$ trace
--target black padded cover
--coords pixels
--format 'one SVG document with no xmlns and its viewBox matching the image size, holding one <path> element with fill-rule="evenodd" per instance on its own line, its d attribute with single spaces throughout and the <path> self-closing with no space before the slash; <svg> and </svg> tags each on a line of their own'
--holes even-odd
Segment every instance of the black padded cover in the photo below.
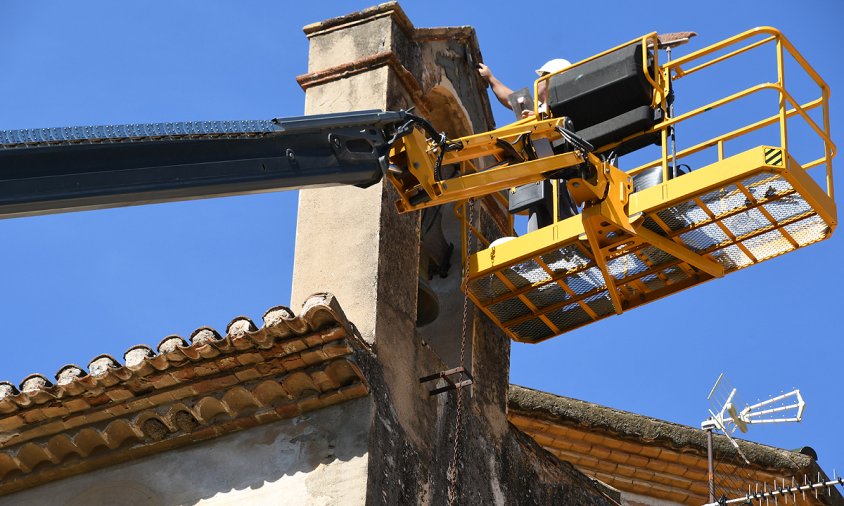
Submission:
<svg viewBox="0 0 844 506">
<path fill-rule="evenodd" d="M 555 117 L 567 116 L 573 120 L 576 129 L 580 130 L 597 124 L 631 110 L 651 103 L 651 89 L 644 75 L 642 64 L 642 44 L 628 46 L 552 77 L 549 84 L 548 104 Z"/>
<path fill-rule="evenodd" d="M 549 107 L 555 117 L 567 117 L 572 120 L 575 132 L 589 142 L 600 152 L 602 147 L 617 142 L 626 137 L 646 131 L 662 119 L 662 110 L 650 108 L 652 88 L 645 77 L 642 58 L 642 44 L 636 44 L 625 47 L 552 77 L 549 84 Z M 618 156 L 651 144 L 659 143 L 660 137 L 657 133 L 636 138 L 612 149 Z"/>
<path fill-rule="evenodd" d="M 641 106 L 587 128 L 576 130 L 577 134 L 596 147 L 604 146 L 618 141 L 628 136 L 646 131 L 661 119 L 661 111 L 652 109 L 648 106 Z M 661 138 L 658 132 L 649 135 L 635 138 L 613 149 L 616 155 L 622 155 L 636 150 L 651 144 L 659 143 Z M 597 152 L 603 151 L 598 147 Z"/>
</svg>

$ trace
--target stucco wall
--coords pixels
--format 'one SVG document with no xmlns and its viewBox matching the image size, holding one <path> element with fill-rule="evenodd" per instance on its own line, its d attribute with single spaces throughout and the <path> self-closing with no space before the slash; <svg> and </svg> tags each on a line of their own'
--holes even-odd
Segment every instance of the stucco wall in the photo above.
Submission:
<svg viewBox="0 0 844 506">
<path fill-rule="evenodd" d="M 682 503 L 654 498 L 628 492 L 621 492 L 621 504 L 624 506 L 682 506 Z"/>
<path fill-rule="evenodd" d="M 365 503 L 368 460 L 367 447 L 372 414 L 371 398 L 363 398 L 313 412 L 304 416 L 252 428 L 193 446 L 167 452 L 59 481 L 40 487 L 0 498 L 0 506 L 25 505 L 109 506 L 230 505 L 240 504 L 261 505 L 293 504 L 298 505 L 352 505 Z"/>
</svg>

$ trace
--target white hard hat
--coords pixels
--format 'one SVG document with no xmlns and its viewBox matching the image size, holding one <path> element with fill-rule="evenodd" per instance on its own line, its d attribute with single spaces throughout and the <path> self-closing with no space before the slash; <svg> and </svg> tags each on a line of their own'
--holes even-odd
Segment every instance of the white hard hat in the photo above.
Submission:
<svg viewBox="0 0 844 506">
<path fill-rule="evenodd" d="M 497 239 L 490 243 L 489 247 L 495 247 L 499 245 L 510 241 L 515 239 L 515 237 L 510 236 L 506 236 Z"/>
<path fill-rule="evenodd" d="M 568 60 L 560 58 L 556 58 L 548 61 L 543 66 L 536 70 L 537 75 L 541 76 L 546 73 L 552 73 L 560 71 L 572 65 Z"/>
</svg>

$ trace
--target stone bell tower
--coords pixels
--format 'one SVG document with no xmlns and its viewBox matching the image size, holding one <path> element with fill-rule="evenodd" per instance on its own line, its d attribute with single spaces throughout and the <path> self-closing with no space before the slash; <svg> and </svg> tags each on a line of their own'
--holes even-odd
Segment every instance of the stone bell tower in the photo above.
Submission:
<svg viewBox="0 0 844 506">
<path fill-rule="evenodd" d="M 460 231 L 451 205 L 433 209 L 439 216 L 424 216 L 419 212 L 399 214 L 394 205 L 399 196 L 387 181 L 366 189 L 340 187 L 300 191 L 291 307 L 298 307 L 311 293 L 331 291 L 368 349 L 358 356 L 373 399 L 367 502 L 393 504 L 404 501 L 426 504 L 445 504 L 447 484 L 446 469 L 458 444 L 459 504 L 513 503 L 515 498 L 530 504 L 592 503 L 597 494 L 590 482 L 570 467 L 552 459 L 506 422 L 506 402 L 509 383 L 509 340 L 480 313 L 468 310 L 464 366 L 474 375 L 473 387 L 430 397 L 431 384 L 420 384 L 419 378 L 459 365 L 463 322 L 463 296 L 459 289 L 461 277 Z M 476 69 L 481 56 L 473 27 L 415 28 L 397 3 L 393 2 L 304 27 L 310 44 L 308 73 L 297 78 L 306 93 L 305 114 L 316 114 L 372 109 L 397 110 L 412 108 L 452 138 L 488 130 L 494 125 L 486 88 Z M 444 269 L 441 257 L 437 274 L 429 277 L 430 249 L 425 240 L 432 225 L 442 225 L 444 239 L 455 247 Z M 492 230 L 504 211 L 490 199 L 476 202 L 476 217 L 483 229 Z M 433 293 L 440 310 L 434 321 L 418 327 L 418 312 L 430 309 L 431 300 L 421 301 L 419 297 Z M 462 395 L 461 426 L 456 426 L 457 395 Z"/>
</svg>

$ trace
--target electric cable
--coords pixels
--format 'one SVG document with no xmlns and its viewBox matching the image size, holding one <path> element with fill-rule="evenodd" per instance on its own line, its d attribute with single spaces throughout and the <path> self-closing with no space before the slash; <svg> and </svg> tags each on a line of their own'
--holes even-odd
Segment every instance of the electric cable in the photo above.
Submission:
<svg viewBox="0 0 844 506">
<path fill-rule="evenodd" d="M 577 149 L 581 151 L 591 153 L 595 149 L 593 145 L 572 131 L 559 125 L 556 129 L 563 137 L 563 138 Z"/>
</svg>

